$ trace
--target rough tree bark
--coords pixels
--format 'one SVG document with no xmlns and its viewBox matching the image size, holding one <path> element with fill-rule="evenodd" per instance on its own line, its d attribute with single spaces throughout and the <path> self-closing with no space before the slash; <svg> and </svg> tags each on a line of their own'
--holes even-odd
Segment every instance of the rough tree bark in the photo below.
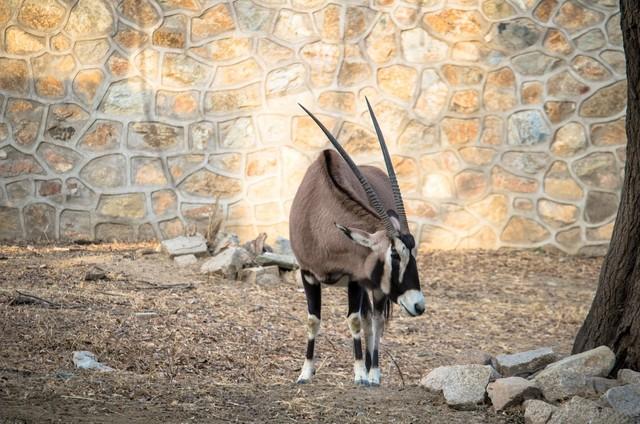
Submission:
<svg viewBox="0 0 640 424">
<path fill-rule="evenodd" d="M 608 345 L 616 354 L 616 369 L 627 367 L 640 370 L 640 0 L 621 0 L 621 21 L 626 59 L 628 87 L 628 99 L 626 123 L 627 141 L 625 175 L 620 204 L 608 252 L 604 260 L 599 279 L 599 283 L 592 306 L 574 342 L 573 352 L 577 353 L 602 345 Z"/>
</svg>

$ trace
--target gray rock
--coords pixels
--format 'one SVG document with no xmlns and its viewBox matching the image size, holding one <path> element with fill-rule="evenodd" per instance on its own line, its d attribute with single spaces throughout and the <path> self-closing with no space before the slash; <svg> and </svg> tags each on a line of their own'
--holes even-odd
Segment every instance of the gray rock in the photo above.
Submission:
<svg viewBox="0 0 640 424">
<path fill-rule="evenodd" d="M 252 284 L 257 282 L 259 278 L 267 274 L 279 278 L 279 270 L 278 266 L 273 265 L 271 266 L 246 268 L 241 270 L 238 275 L 238 279 L 244 282 Z"/>
<path fill-rule="evenodd" d="M 277 254 L 292 256 L 293 256 L 293 252 L 291 246 L 290 241 L 284 237 L 278 236 L 275 241 L 275 243 L 273 247 L 273 252 Z"/>
<path fill-rule="evenodd" d="M 483 351 L 477 350 L 468 350 L 458 353 L 454 359 L 454 364 L 465 365 L 472 364 L 487 365 L 491 365 L 492 360 L 492 356 L 488 353 Z"/>
<path fill-rule="evenodd" d="M 104 279 L 108 279 L 107 278 L 106 272 L 102 269 L 96 266 L 95 266 L 86 272 L 84 279 L 87 281 L 95 281 Z"/>
<path fill-rule="evenodd" d="M 640 418 L 640 384 L 630 384 L 622 386 L 614 387 L 610 389 L 604 394 L 603 399 L 617 412 L 625 416 L 633 418 Z"/>
<path fill-rule="evenodd" d="M 257 284 L 266 285 L 274 285 L 282 283 L 282 281 L 280 277 L 276 275 L 270 274 L 262 274 L 257 277 Z"/>
<path fill-rule="evenodd" d="M 604 394 L 608 390 L 614 387 L 622 385 L 622 383 L 618 380 L 601 377 L 589 377 L 587 381 L 591 384 L 593 393 L 600 395 Z"/>
<path fill-rule="evenodd" d="M 491 383 L 487 387 L 487 393 L 496 411 L 500 411 L 512 406 L 518 405 L 528 399 L 533 399 L 541 397 L 541 392 L 535 383 L 520 377 L 509 377 L 499 379 Z"/>
<path fill-rule="evenodd" d="M 196 264 L 197 260 L 196 256 L 192 254 L 187 254 L 189 255 L 185 255 L 175 256 L 174 259 L 175 263 L 180 267 L 184 267 Z"/>
<path fill-rule="evenodd" d="M 421 385 L 431 391 L 437 391 L 442 390 L 447 404 L 455 409 L 466 410 L 475 409 L 478 404 L 482 404 L 485 399 L 485 392 L 493 370 L 491 366 L 474 364 L 470 365 L 457 365 L 441 367 L 437 368 L 432 371 L 421 381 Z"/>
<path fill-rule="evenodd" d="M 205 239 L 201 234 L 197 234 L 193 236 L 188 237 L 184 236 L 180 236 L 169 240 L 164 240 L 161 244 L 162 251 L 166 253 L 171 257 L 190 254 L 198 255 L 207 252 L 207 244 Z"/>
<path fill-rule="evenodd" d="M 504 376 L 525 376 L 533 373 L 541 369 L 555 360 L 556 356 L 552 348 L 544 347 L 544 348 L 511 354 L 505 354 L 496 356 L 495 361 L 497 371 Z"/>
<path fill-rule="evenodd" d="M 637 372 L 630 369 L 620 369 L 617 374 L 617 379 L 623 384 L 640 384 L 640 372 Z"/>
<path fill-rule="evenodd" d="M 603 377 L 609 374 L 614 366 L 615 354 L 606 346 L 599 347 L 579 354 L 570 356 L 549 365 L 537 375 L 534 380 L 541 389 L 546 399 L 552 401 L 564 399 L 574 395 L 592 392 L 594 384 L 591 377 Z"/>
<path fill-rule="evenodd" d="M 110 372 L 115 370 L 108 366 L 97 361 L 96 356 L 92 352 L 86 351 L 74 351 L 72 359 L 74 364 L 76 368 L 97 370 L 103 372 Z"/>
<path fill-rule="evenodd" d="M 569 423 L 582 424 L 623 424 L 632 423 L 631 419 L 620 414 L 610 408 L 603 407 L 596 402 L 576 396 L 569 401 L 563 404 L 557 411 L 553 413 L 547 424 L 565 424 Z"/>
<path fill-rule="evenodd" d="M 230 279 L 235 279 L 237 273 L 242 269 L 244 265 L 251 262 L 252 258 L 249 252 L 240 247 L 230 247 L 217 255 L 209 259 L 201 266 L 200 270 L 202 274 L 211 273 L 219 273 Z"/>
<path fill-rule="evenodd" d="M 551 372 L 545 373 L 541 373 L 534 378 L 535 383 L 539 386 L 543 393 L 545 399 L 549 401 L 557 401 L 570 398 L 577 395 L 582 396 L 598 396 L 617 384 L 616 380 L 606 379 L 602 377 L 589 376 L 569 370 L 558 369 Z"/>
<path fill-rule="evenodd" d="M 283 255 L 269 252 L 265 252 L 255 258 L 255 262 L 261 265 L 276 265 L 281 268 L 291 270 L 298 268 L 298 264 L 296 258 L 292 255 Z"/>
<path fill-rule="evenodd" d="M 525 410 L 524 415 L 525 424 L 546 424 L 549 420 L 554 412 L 558 410 L 558 407 L 552 405 L 540 400 L 531 399 L 524 402 L 524 406 Z"/>
<path fill-rule="evenodd" d="M 211 253 L 214 255 L 229 247 L 236 247 L 240 245 L 240 240 L 236 234 L 223 232 L 217 232 L 215 239 L 215 245 L 214 245 Z"/>
</svg>

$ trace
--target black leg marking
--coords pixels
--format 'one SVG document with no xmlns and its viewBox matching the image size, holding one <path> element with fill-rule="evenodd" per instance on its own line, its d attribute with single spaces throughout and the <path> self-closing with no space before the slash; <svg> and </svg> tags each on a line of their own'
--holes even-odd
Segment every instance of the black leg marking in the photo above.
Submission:
<svg viewBox="0 0 640 424">
<path fill-rule="evenodd" d="M 371 369 L 372 361 L 371 354 L 368 348 L 367 349 L 366 351 L 365 364 L 367 372 Z"/>
<path fill-rule="evenodd" d="M 320 326 L 321 312 L 321 284 L 307 271 L 301 270 L 301 275 L 307 301 L 308 310 L 307 327 L 307 346 L 305 360 L 301 373 L 298 379 L 298 383 L 307 383 L 315 372 L 313 361 L 314 357 L 315 339 Z"/>
</svg>

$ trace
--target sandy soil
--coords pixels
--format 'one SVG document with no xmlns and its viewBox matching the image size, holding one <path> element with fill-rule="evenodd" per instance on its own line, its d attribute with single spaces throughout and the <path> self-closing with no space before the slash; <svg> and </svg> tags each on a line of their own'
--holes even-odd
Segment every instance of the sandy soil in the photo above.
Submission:
<svg viewBox="0 0 640 424">
<path fill-rule="evenodd" d="M 382 344 L 383 386 L 373 389 L 352 386 L 352 345 L 346 325 L 346 290 L 332 287 L 323 291 L 323 325 L 317 344 L 318 372 L 312 385 L 293 385 L 304 356 L 306 303 L 302 289 L 292 277 L 277 285 L 252 285 L 198 274 L 197 267 L 179 268 L 161 254 L 149 253 L 152 245 L 104 245 L 0 246 L 0 423 L 47 422 L 194 422 L 467 423 L 523 423 L 520 410 L 498 415 L 488 405 L 471 412 L 452 411 L 438 395 L 426 392 L 417 383 L 431 368 L 456 362 L 463 351 L 480 349 L 496 355 L 549 345 L 566 354 L 592 299 L 601 259 L 575 258 L 536 251 L 460 252 L 436 252 L 420 259 L 423 287 L 428 303 L 427 313 L 419 318 L 407 317 L 397 307 Z M 109 373 L 76 370 L 71 360 L 73 350 L 89 350 L 117 371 Z M 86 272 L 96 266 L 106 270 L 107 280 L 84 281 Z M 18 292 L 45 300 L 27 304 Z"/>
</svg>

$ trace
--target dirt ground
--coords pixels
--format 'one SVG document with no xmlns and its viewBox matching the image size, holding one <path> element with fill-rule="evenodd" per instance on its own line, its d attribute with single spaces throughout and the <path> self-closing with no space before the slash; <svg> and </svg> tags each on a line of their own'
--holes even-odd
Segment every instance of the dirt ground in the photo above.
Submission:
<svg viewBox="0 0 640 424">
<path fill-rule="evenodd" d="M 561 355 L 569 352 L 574 335 L 588 310 L 602 259 L 577 258 L 535 251 L 439 252 L 420 258 L 422 284 L 427 300 L 427 313 L 414 319 L 395 309 L 382 343 L 382 384 L 379 388 L 352 386 L 352 346 L 346 323 L 346 290 L 337 287 L 323 290 L 323 326 L 317 342 L 318 368 L 314 383 L 302 386 L 294 384 L 304 357 L 306 304 L 302 289 L 293 278 L 276 285 L 254 285 L 198 274 L 198 267 L 179 268 L 161 254 L 150 253 L 153 245 L 94 245 L 0 246 L 0 423 L 62 422 L 100 422 L 119 423 L 146 422 L 280 423 L 297 422 L 354 423 L 522 423 L 520 410 L 498 415 L 488 405 L 471 412 L 452 411 L 439 396 L 418 387 L 419 380 L 432 368 L 453 363 L 461 352 L 476 349 L 498 354 L 552 345 Z M 117 371 L 109 373 L 74 370 L 72 351 L 88 350 Z M 107 271 L 107 280 L 84 281 L 85 273 L 96 265 Z M 21 302 L 20 293 L 48 301 Z"/>
</svg>

